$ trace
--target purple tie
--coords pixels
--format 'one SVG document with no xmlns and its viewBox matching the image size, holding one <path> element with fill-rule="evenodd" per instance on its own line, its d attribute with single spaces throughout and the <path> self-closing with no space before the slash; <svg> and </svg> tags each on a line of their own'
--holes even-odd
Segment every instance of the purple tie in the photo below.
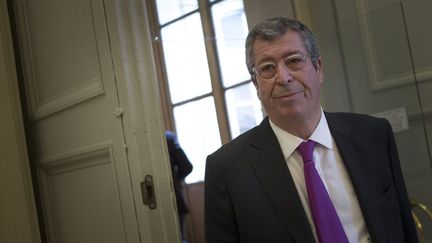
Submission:
<svg viewBox="0 0 432 243">
<path fill-rule="evenodd" d="M 313 159 L 313 150 L 316 143 L 315 141 L 309 140 L 299 145 L 297 149 L 302 156 L 304 163 L 304 172 L 310 207 L 312 214 L 318 238 L 320 243 L 349 243 L 345 232 L 327 191 L 315 167 Z"/>
</svg>

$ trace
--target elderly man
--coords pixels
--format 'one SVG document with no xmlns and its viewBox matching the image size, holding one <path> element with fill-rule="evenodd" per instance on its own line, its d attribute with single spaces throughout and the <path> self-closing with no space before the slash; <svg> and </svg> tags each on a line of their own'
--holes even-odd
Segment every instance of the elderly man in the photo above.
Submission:
<svg viewBox="0 0 432 243">
<path fill-rule="evenodd" d="M 358 114 L 346 113 L 329 113 L 322 110 L 320 103 L 320 88 L 324 81 L 322 63 L 314 37 L 308 28 L 297 20 L 280 17 L 261 22 L 251 30 L 246 41 L 246 63 L 267 116 L 261 124 L 223 146 L 207 158 L 205 185 L 205 226 L 207 242 L 296 242 L 300 243 L 385 242 L 418 242 L 417 236 L 403 179 L 396 147 L 391 127 L 386 120 Z"/>
</svg>

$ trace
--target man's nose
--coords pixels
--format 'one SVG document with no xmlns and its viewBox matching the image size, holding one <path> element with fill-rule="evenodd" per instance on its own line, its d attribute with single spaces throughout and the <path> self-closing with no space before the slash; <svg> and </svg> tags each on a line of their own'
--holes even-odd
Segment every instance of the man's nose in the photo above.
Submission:
<svg viewBox="0 0 432 243">
<path fill-rule="evenodd" d="M 285 84 L 289 83 L 293 81 L 293 78 L 291 70 L 290 70 L 283 64 L 281 65 L 277 65 L 276 76 L 276 82 L 283 84 Z"/>
</svg>

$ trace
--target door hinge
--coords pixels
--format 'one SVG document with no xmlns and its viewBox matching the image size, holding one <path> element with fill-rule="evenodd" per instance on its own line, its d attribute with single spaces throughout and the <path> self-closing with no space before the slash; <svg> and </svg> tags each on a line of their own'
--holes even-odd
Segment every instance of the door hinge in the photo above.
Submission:
<svg viewBox="0 0 432 243">
<path fill-rule="evenodd" d="M 154 186 L 153 179 L 151 175 L 146 175 L 144 179 L 145 180 L 141 182 L 141 187 L 143 202 L 143 204 L 148 206 L 151 209 L 156 209 L 156 199 L 154 191 Z"/>
</svg>

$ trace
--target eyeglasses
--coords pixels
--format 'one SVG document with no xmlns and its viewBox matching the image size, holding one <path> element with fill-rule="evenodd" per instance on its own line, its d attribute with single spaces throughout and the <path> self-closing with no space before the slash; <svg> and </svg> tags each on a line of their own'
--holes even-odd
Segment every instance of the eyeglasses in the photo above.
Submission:
<svg viewBox="0 0 432 243">
<path fill-rule="evenodd" d="M 259 65 L 255 68 L 251 68 L 254 73 L 254 74 L 265 80 L 272 80 L 276 77 L 277 73 L 277 64 L 273 62 L 264 62 Z M 291 72 L 297 72 L 303 69 L 306 64 L 306 59 L 309 55 L 298 54 L 294 54 L 287 57 L 283 60 L 286 68 Z"/>
</svg>

